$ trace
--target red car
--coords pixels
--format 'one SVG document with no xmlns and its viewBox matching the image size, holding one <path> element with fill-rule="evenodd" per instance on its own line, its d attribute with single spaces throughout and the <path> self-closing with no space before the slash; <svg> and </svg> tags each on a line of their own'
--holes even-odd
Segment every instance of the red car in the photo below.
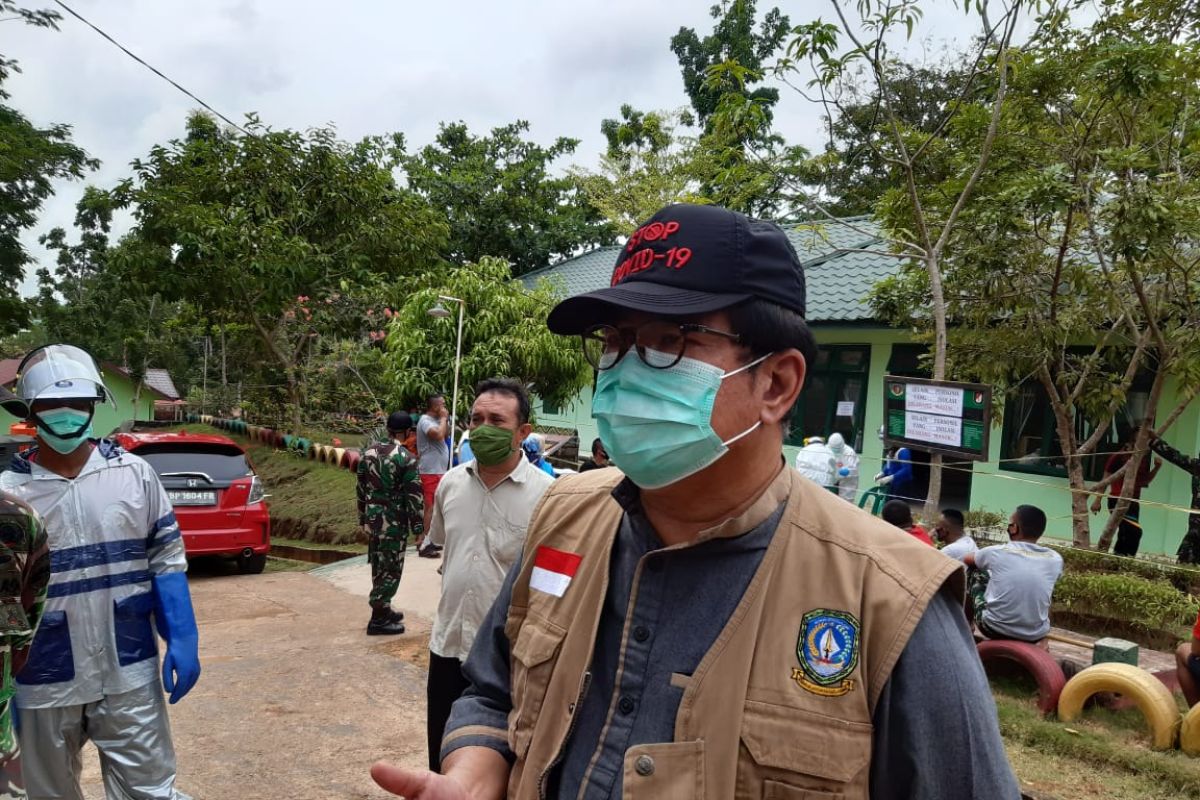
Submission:
<svg viewBox="0 0 1200 800">
<path fill-rule="evenodd" d="M 171 500 L 183 537 L 187 556 L 236 556 L 239 571 L 244 574 L 257 574 L 263 571 L 270 546 L 270 524 L 264 489 L 244 449 L 227 437 L 179 432 L 175 433 L 116 433 L 114 438 L 122 448 L 144 459 L 155 469 Z"/>
</svg>

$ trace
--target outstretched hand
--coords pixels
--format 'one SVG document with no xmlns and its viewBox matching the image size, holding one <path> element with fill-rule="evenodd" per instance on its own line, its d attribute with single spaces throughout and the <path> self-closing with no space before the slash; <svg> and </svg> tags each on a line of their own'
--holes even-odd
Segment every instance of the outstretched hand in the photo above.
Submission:
<svg viewBox="0 0 1200 800">
<path fill-rule="evenodd" d="M 391 793 L 412 800 L 473 800 L 465 788 L 454 778 L 423 770 L 412 770 L 399 767 L 381 761 L 374 764 L 371 769 L 371 776 L 379 786 Z"/>
</svg>

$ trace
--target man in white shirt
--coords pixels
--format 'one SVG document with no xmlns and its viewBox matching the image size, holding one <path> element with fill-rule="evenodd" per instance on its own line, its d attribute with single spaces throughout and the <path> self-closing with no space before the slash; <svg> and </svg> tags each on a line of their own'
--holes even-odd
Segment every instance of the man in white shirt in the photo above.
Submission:
<svg viewBox="0 0 1200 800">
<path fill-rule="evenodd" d="M 948 508 L 942 511 L 941 517 L 934 530 L 936 540 L 943 545 L 941 552 L 946 555 L 957 560 L 962 561 L 969 554 L 975 553 L 978 549 L 976 542 L 964 531 L 965 521 L 963 513 L 955 508 Z"/>
<path fill-rule="evenodd" d="M 427 727 L 430 769 L 439 772 L 441 741 L 453 702 L 468 688 L 461 669 L 479 628 L 493 603 L 511 566 L 520 557 L 529 521 L 538 501 L 554 479 L 527 460 L 520 444 L 531 433 L 529 396 L 519 381 L 495 377 L 478 383 L 470 420 L 473 460 L 449 470 L 441 481 L 434 500 L 429 539 L 444 548 L 442 592 L 430 644 Z"/>
<path fill-rule="evenodd" d="M 1052 549 L 1036 544 L 1046 528 L 1046 513 L 1033 505 L 1020 505 L 1012 514 L 1008 528 L 1010 543 L 987 547 L 964 557 L 963 561 L 970 569 L 968 578 L 970 598 L 974 605 L 973 615 L 980 632 L 989 638 L 1010 639 L 1037 643 L 1050 631 L 1049 613 L 1053 589 L 1063 570 L 1063 558 Z"/>
</svg>

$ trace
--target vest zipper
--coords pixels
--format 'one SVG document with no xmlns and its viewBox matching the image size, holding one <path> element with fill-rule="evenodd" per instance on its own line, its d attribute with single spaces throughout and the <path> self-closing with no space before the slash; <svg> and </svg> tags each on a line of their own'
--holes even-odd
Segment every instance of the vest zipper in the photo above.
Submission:
<svg viewBox="0 0 1200 800">
<path fill-rule="evenodd" d="M 585 696 L 590 686 L 592 675 L 589 669 L 584 674 L 580 690 L 575 702 L 571 708 L 571 720 L 565 736 L 554 758 L 540 776 L 538 783 L 538 794 L 539 800 L 546 800 L 546 781 L 552 771 L 557 767 L 563 756 L 566 745 L 570 738 L 577 723 Z"/>
</svg>

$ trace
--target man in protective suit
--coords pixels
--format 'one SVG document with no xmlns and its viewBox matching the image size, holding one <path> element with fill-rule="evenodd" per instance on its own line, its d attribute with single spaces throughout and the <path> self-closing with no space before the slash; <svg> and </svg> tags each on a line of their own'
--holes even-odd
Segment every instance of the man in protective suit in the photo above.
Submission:
<svg viewBox="0 0 1200 800">
<path fill-rule="evenodd" d="M 841 497 L 851 503 L 855 502 L 858 488 L 859 472 L 859 458 L 854 449 L 847 444 L 841 433 L 834 432 L 829 438 L 828 445 L 836 460 L 836 483 L 838 491 Z"/>
<path fill-rule="evenodd" d="M 837 459 L 833 451 L 825 442 L 824 437 L 814 436 L 805 439 L 805 446 L 796 454 L 795 467 L 803 476 L 833 492 L 837 492 Z"/>
<path fill-rule="evenodd" d="M 106 440 L 91 438 L 95 407 L 110 397 L 91 355 L 71 345 L 50 345 L 30 352 L 20 364 L 16 394 L 29 406 L 28 421 L 36 427 L 37 446 L 14 460 L 11 471 L 0 474 L 0 489 L 15 495 L 37 510 L 45 521 L 51 549 L 51 574 L 45 611 L 24 669 L 17 677 L 23 774 L 30 800 L 80 799 L 81 748 L 89 738 L 99 750 L 108 800 L 186 799 L 175 787 L 176 767 L 163 690 L 177 703 L 199 679 L 198 634 L 187 584 L 184 546 L 171 504 L 154 471 L 146 462 Z M 167 645 L 159 686 L 158 651 L 151 619 Z"/>
</svg>

